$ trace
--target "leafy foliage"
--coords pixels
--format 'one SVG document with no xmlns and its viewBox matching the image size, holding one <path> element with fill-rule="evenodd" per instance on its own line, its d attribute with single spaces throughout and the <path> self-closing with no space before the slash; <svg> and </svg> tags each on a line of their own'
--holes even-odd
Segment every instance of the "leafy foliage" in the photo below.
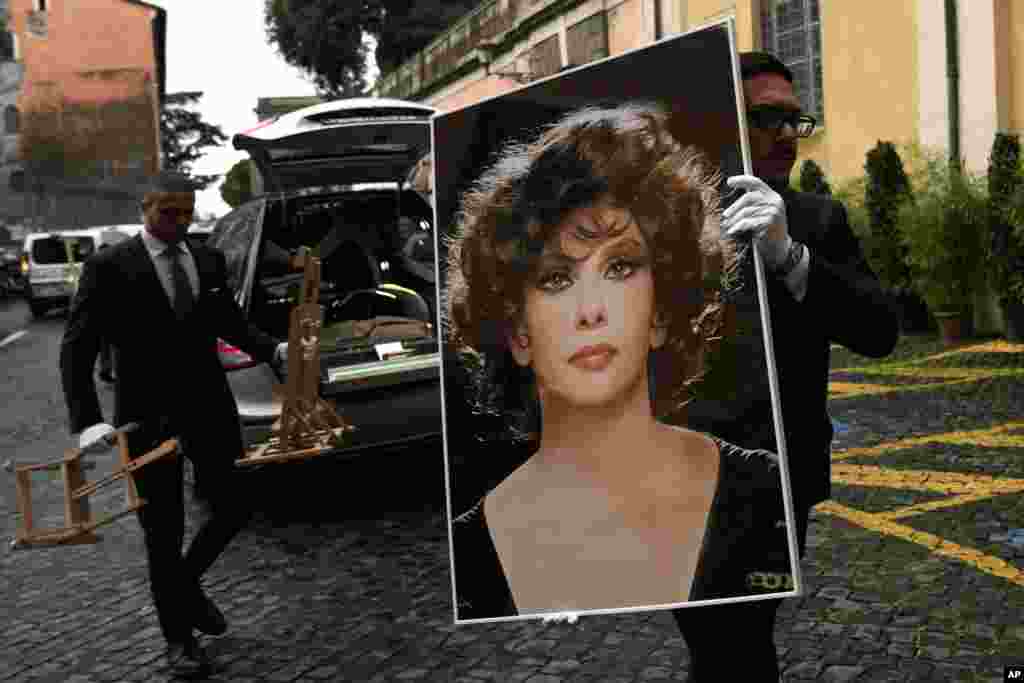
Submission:
<svg viewBox="0 0 1024 683">
<path fill-rule="evenodd" d="M 893 291 L 905 291 L 910 285 L 911 276 L 907 260 L 907 248 L 900 238 L 896 225 L 900 209 L 911 197 L 911 185 L 896 147 L 890 142 L 879 141 L 875 147 L 867 153 L 865 167 L 867 178 L 865 190 L 865 205 L 871 230 L 871 238 L 865 246 L 866 256 L 882 282 Z"/>
<path fill-rule="evenodd" d="M 286 61 L 311 75 L 315 86 L 321 95 L 331 98 L 357 96 L 365 93 L 368 50 L 363 38 L 370 36 L 376 40 L 375 57 L 382 74 L 391 71 L 424 47 L 435 37 L 478 4 L 478 0 L 356 0 L 329 3 L 318 0 L 266 0 L 265 23 L 268 42 L 275 45 Z"/>
<path fill-rule="evenodd" d="M 806 159 L 801 166 L 799 184 L 800 190 L 803 192 L 827 195 L 831 195 L 832 191 L 831 187 L 827 181 L 824 173 L 820 166 L 812 159 Z"/>
<path fill-rule="evenodd" d="M 236 208 L 253 197 L 251 170 L 251 164 L 249 160 L 241 160 L 232 166 L 226 174 L 225 179 L 220 188 L 220 194 L 224 201 L 233 208 Z"/>
<path fill-rule="evenodd" d="M 1024 303 L 1024 177 L 1021 165 L 1021 149 L 1018 135 L 996 133 L 990 157 L 987 176 L 992 239 L 989 246 L 989 264 L 995 291 L 1004 305 L 1012 301 Z"/>
<path fill-rule="evenodd" d="M 143 94 L 102 103 L 85 103 L 71 102 L 59 97 L 38 100 L 22 115 L 19 148 L 26 169 L 36 183 L 44 179 L 88 181 L 110 175 L 116 167 L 144 166 L 147 152 L 155 158 L 151 124 L 152 101 Z"/>
<path fill-rule="evenodd" d="M 199 189 L 205 189 L 219 178 L 215 175 L 198 175 L 192 173 L 192 164 L 202 156 L 204 148 L 220 146 L 228 139 L 219 126 L 204 121 L 198 112 L 193 111 L 190 107 L 198 103 L 202 96 L 202 92 L 179 92 L 167 94 L 161 111 L 160 124 L 161 141 L 164 154 L 163 169 L 179 172 L 188 175 Z"/>
<path fill-rule="evenodd" d="M 985 280 L 985 259 L 989 230 L 989 212 L 988 195 L 984 178 L 950 165 L 947 159 L 937 151 L 922 149 L 920 162 L 915 164 L 914 186 L 918 188 L 912 200 L 902 203 L 897 210 L 896 227 L 902 243 L 907 250 L 907 259 L 914 285 L 934 312 L 947 311 L 963 312 L 969 309 L 972 294 Z"/>
</svg>

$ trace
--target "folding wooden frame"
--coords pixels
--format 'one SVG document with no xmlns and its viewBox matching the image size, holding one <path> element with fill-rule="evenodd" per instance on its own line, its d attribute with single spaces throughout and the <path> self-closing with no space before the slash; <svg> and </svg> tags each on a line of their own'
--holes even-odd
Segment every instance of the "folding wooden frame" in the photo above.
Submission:
<svg viewBox="0 0 1024 683">
<path fill-rule="evenodd" d="M 19 549 L 97 543 L 100 539 L 95 530 L 141 508 L 147 502 L 139 496 L 134 478 L 135 471 L 157 460 L 178 457 L 178 440 L 170 439 L 138 458 L 132 459 L 129 454 L 126 434 L 137 427 L 134 423 L 125 426 L 104 438 L 105 444 L 90 445 L 85 449 L 72 449 L 61 459 L 54 462 L 16 467 L 16 484 L 17 502 L 20 518 L 12 548 Z M 42 471 L 60 471 L 64 486 L 64 509 L 65 527 L 45 529 L 36 527 L 32 503 L 31 486 L 33 473 Z M 119 464 L 111 474 L 91 484 L 85 477 L 82 456 L 108 445 L 112 439 L 116 439 L 119 453 Z M 120 511 L 94 519 L 89 503 L 89 496 L 120 479 L 126 482 L 126 507 Z"/>
<path fill-rule="evenodd" d="M 299 302 L 291 312 L 288 347 L 288 373 L 281 417 L 275 424 L 270 437 L 267 441 L 247 450 L 244 456 L 235 462 L 240 466 L 245 466 L 304 459 L 317 456 L 342 444 L 345 431 L 355 430 L 331 408 L 319 395 L 320 371 L 320 339 L 323 320 L 323 307 L 318 303 L 321 278 L 321 260 L 304 253 L 296 259 L 303 263 L 304 277 Z"/>
</svg>

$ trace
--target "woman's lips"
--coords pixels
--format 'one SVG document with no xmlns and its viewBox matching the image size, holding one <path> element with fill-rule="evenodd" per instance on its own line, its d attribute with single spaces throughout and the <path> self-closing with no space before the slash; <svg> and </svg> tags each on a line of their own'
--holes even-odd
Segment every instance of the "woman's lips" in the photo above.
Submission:
<svg viewBox="0 0 1024 683">
<path fill-rule="evenodd" d="M 603 369 L 609 365 L 617 351 L 613 346 L 606 344 L 582 347 L 572 354 L 569 359 L 569 363 L 577 367 L 588 370 L 599 370 Z"/>
</svg>

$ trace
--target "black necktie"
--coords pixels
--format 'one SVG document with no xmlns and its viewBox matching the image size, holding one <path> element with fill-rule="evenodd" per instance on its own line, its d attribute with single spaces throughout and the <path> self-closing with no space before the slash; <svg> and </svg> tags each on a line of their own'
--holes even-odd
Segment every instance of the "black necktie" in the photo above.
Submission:
<svg viewBox="0 0 1024 683">
<path fill-rule="evenodd" d="M 165 252 L 170 260 L 173 291 L 173 305 L 176 316 L 180 322 L 192 311 L 194 300 L 192 288 L 182 263 L 183 254 L 177 245 L 168 248 Z"/>
</svg>

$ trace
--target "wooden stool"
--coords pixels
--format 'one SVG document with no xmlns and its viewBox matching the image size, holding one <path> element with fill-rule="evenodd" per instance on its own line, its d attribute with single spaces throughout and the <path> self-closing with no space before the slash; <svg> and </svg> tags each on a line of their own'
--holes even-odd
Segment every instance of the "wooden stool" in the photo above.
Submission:
<svg viewBox="0 0 1024 683">
<path fill-rule="evenodd" d="M 21 517 L 12 548 L 19 549 L 60 545 L 97 543 L 100 539 L 93 531 L 143 507 L 147 502 L 139 497 L 134 478 L 134 471 L 159 459 L 178 457 L 178 443 L 176 439 L 167 440 L 158 447 L 135 459 L 130 459 L 126 434 L 138 427 L 133 422 L 102 438 L 103 443 L 89 446 L 85 449 L 70 449 L 62 460 L 42 464 L 16 467 L 17 506 Z M 31 491 L 31 479 L 33 471 L 60 471 L 64 482 L 64 507 L 65 527 L 38 530 L 34 524 Z M 100 449 L 116 437 L 120 463 L 113 473 L 93 483 L 87 482 L 83 473 L 82 456 Z M 126 482 L 126 507 L 121 511 L 95 519 L 91 513 L 88 497 L 100 489 L 122 479 Z"/>
</svg>

